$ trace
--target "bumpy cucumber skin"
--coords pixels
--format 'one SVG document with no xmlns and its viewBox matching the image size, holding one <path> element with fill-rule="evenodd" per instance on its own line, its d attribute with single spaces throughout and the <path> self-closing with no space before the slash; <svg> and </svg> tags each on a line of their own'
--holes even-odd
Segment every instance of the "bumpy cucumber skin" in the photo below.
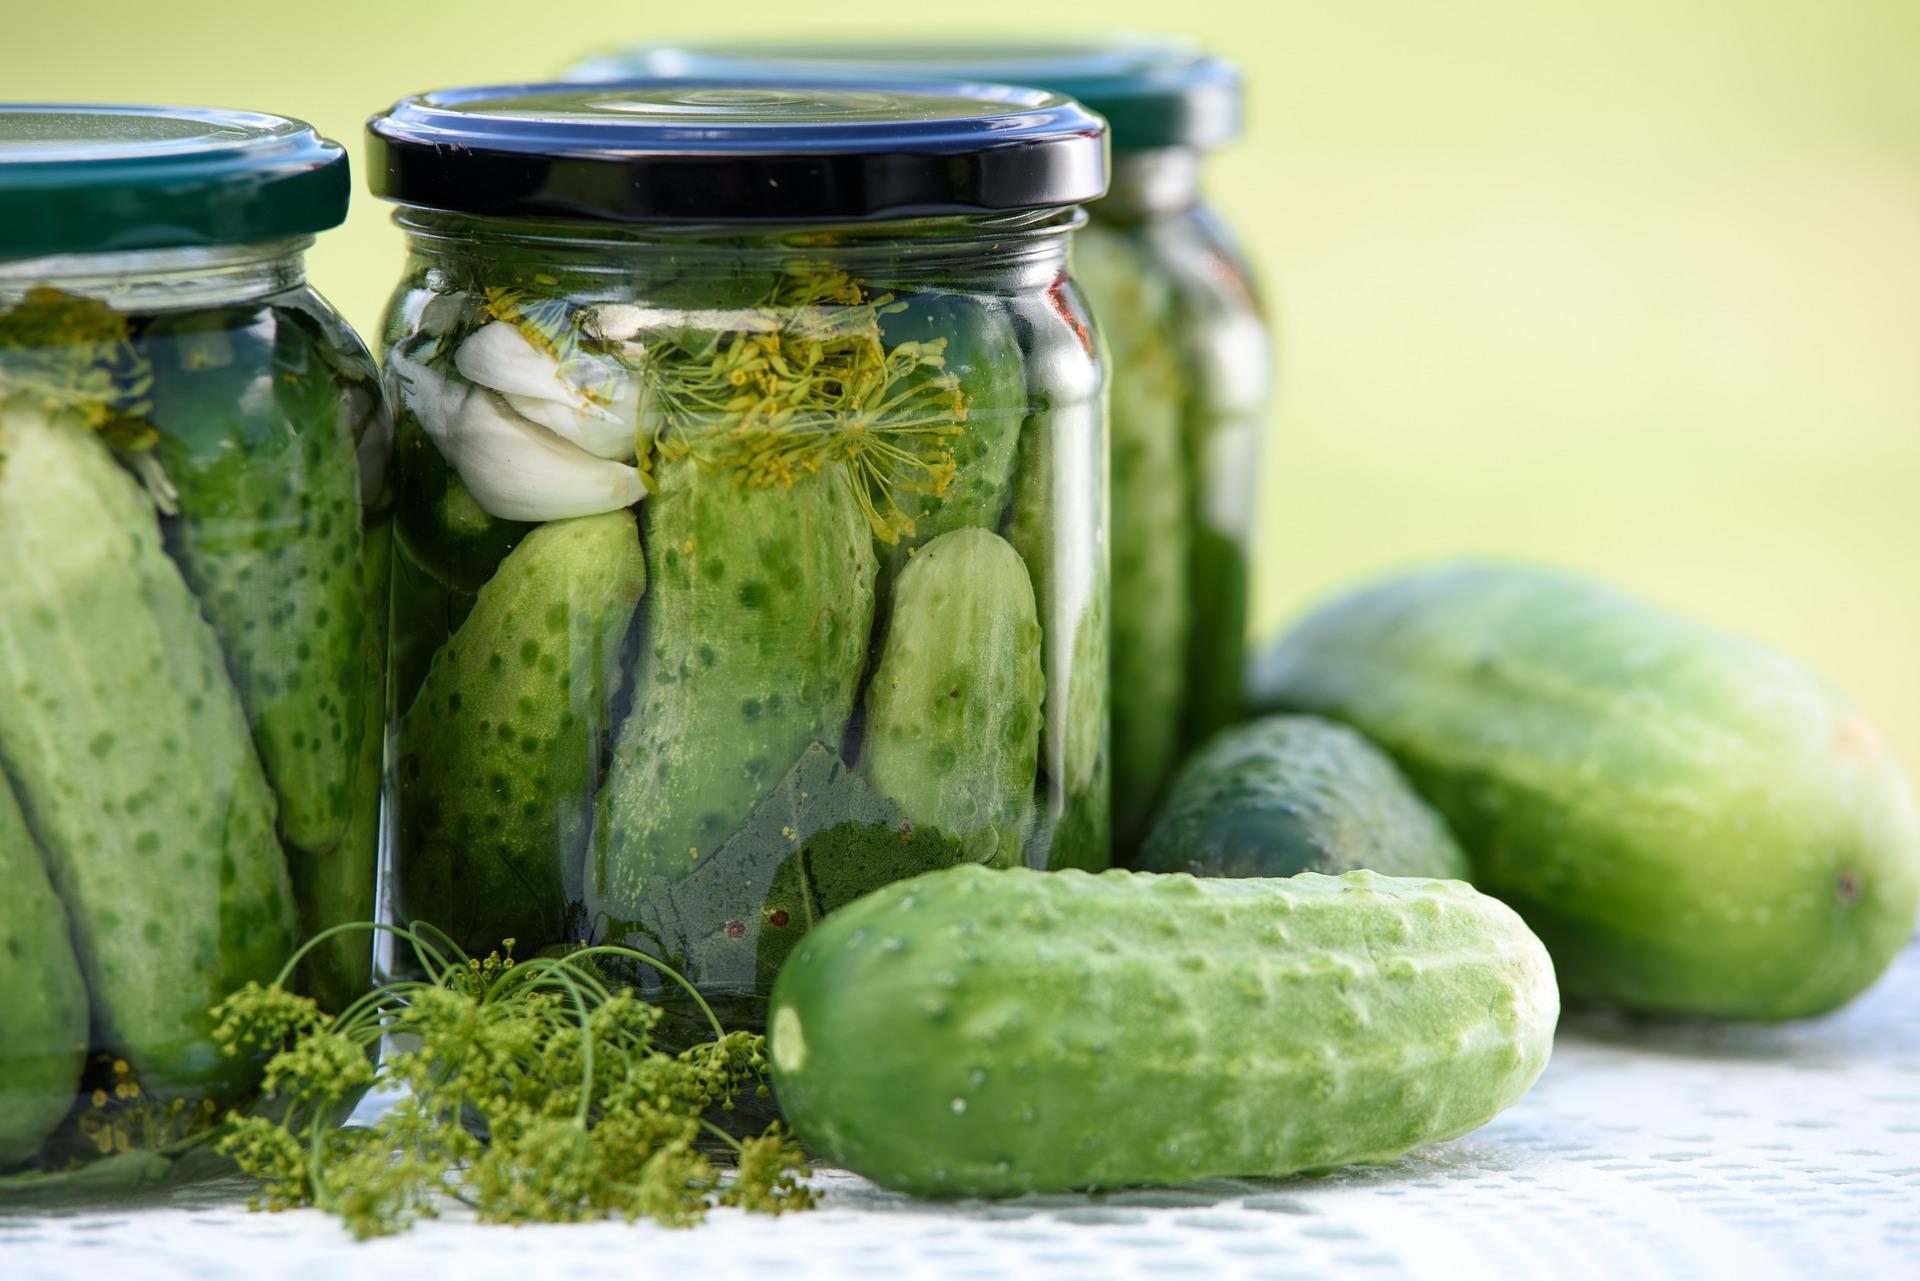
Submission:
<svg viewBox="0 0 1920 1281">
<path fill-rule="evenodd" d="M 576 870 L 585 851 L 624 642 L 647 581 L 634 515 L 624 510 L 540 525 L 504 559 L 462 626 L 437 656 L 412 707 L 400 720 L 396 742 L 397 880 L 402 917 L 432 921 L 470 952 L 482 955 L 512 937 L 523 956 L 563 939 Z"/>
<path fill-rule="evenodd" d="M 207 330 L 155 328 L 145 345 L 155 358 L 152 420 L 161 433 L 156 453 L 178 495 L 179 517 L 168 522 L 169 546 L 219 636 L 277 798 L 282 833 L 288 843 L 319 854 L 332 850 L 344 836 L 354 809 L 353 780 L 366 722 L 380 711 L 364 699 L 362 540 L 359 473 L 348 405 L 314 338 L 283 316 L 272 323 Z M 262 378 L 271 380 L 271 400 L 249 393 Z"/>
<path fill-rule="evenodd" d="M 1157 795 L 1177 762 L 1189 638 L 1196 623 L 1189 611 L 1189 498 L 1182 438 L 1183 385 L 1174 336 L 1178 328 L 1173 296 L 1142 250 L 1123 234 L 1093 224 L 1075 235 L 1074 271 L 1097 316 L 1124 318 L 1103 328 L 1110 355 L 1111 384 L 1109 425 L 1112 507 L 1111 565 L 1113 585 L 1111 640 L 1113 833 L 1117 851 L 1130 851 L 1142 837 Z"/>
<path fill-rule="evenodd" d="M 343 838 L 334 849 L 321 855 L 295 846 L 287 851 L 303 941 L 334 925 L 371 921 L 375 918 L 386 717 L 371 713 L 364 719 L 351 788 L 353 810 Z M 364 529 L 362 558 L 363 608 L 362 705 L 384 714 L 392 529 L 391 520 L 382 520 Z M 335 1014 L 367 990 L 372 972 L 373 935 L 369 930 L 339 933 L 307 953 L 298 976 L 301 990 Z"/>
<path fill-rule="evenodd" d="M 1389 751 L 1451 826 L 1473 861 L 1475 883 L 1519 909 L 1553 951 L 1566 994 L 1651 1010 L 1751 1019 L 1783 1019 L 1835 1009 L 1870 986 L 1912 934 L 1920 891 L 1920 824 L 1910 786 L 1864 716 L 1794 662 L 1570 575 L 1501 565 L 1464 565 L 1389 580 L 1333 602 L 1306 619 L 1255 667 L 1254 694 L 1261 705 L 1312 711 L 1349 722 Z"/>
<path fill-rule="evenodd" d="M 1381 1159 L 1470 1131 L 1522 1096 L 1547 1062 L 1559 1003 L 1546 951 L 1511 910 L 1458 882 L 1308 874 L 1286 879 L 1202 879 L 1111 870 L 1097 874 L 959 867 L 887 886 L 831 916 L 802 940 L 774 987 L 769 1051 L 776 1097 L 798 1136 L 823 1157 L 889 1187 L 917 1194 L 989 1196 L 1287 1173 Z"/>
<path fill-rule="evenodd" d="M 683 459 L 657 466 L 659 491 L 643 505 L 650 598 L 632 709 L 618 731 L 584 879 L 589 912 L 619 922 L 638 918 L 649 877 L 682 878 L 732 834 L 814 741 L 837 745 L 850 715 L 868 647 L 874 608 L 875 563 L 871 528 L 854 495 L 837 474 L 803 477 L 790 486 L 752 487 Z"/>
<path fill-rule="evenodd" d="M 1044 687 L 1036 603 L 1025 563 L 1005 540 L 989 530 L 968 527 L 947 533 L 921 548 L 896 582 L 884 646 L 867 691 L 865 744 L 859 768 L 878 793 L 897 802 L 912 822 L 960 839 L 971 857 L 1005 866 L 1020 861 L 1033 810 Z"/>
<path fill-rule="evenodd" d="M 295 913 L 286 864 L 275 835 L 275 805 L 213 631 L 164 547 L 151 501 L 96 436 L 74 420 L 15 410 L 0 416 L 0 544 L 9 551 L 10 569 L 0 577 L 0 756 L 67 910 L 92 1001 L 94 1042 L 126 1055 L 149 1094 L 230 1096 L 246 1086 L 258 1065 L 222 1055 L 211 1039 L 210 1006 L 247 981 L 271 979 L 292 949 Z"/>
<path fill-rule="evenodd" d="M 1176 776 L 1133 865 L 1137 870 L 1231 877 L 1281 877 L 1307 871 L 1334 874 L 1363 868 L 1391 876 L 1466 879 L 1468 860 L 1440 818 L 1416 794 L 1386 755 L 1348 727 L 1310 716 L 1272 716 L 1225 731 L 1189 760 Z"/>
<path fill-rule="evenodd" d="M 67 913 L 49 881 L 41 853 L 4 777 L 0 774 L 0 886 L 0 956 L 5 962 L 8 983 L 0 992 L 0 1171 L 31 1157 L 72 1108 L 87 1050 L 88 996 L 71 942 Z"/>
</svg>

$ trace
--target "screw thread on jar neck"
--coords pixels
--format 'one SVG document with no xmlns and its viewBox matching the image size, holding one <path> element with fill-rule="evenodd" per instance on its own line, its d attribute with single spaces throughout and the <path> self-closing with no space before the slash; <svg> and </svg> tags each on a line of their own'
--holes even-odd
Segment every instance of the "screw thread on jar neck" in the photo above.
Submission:
<svg viewBox="0 0 1920 1281">
<path fill-rule="evenodd" d="M 1112 155 L 1111 181 L 1108 193 L 1091 208 L 1094 216 L 1102 220 L 1135 219 L 1167 215 L 1187 210 L 1199 201 L 1203 153 L 1187 146 L 1136 151 L 1118 151 Z"/>
<path fill-rule="evenodd" d="M 311 236 L 257 243 L 56 255 L 17 259 L 0 259 L 0 305 L 8 305 L 34 288 L 47 287 L 98 300 L 122 311 L 159 311 L 233 304 L 301 287 L 305 282 L 304 252 L 312 243 Z"/>
</svg>

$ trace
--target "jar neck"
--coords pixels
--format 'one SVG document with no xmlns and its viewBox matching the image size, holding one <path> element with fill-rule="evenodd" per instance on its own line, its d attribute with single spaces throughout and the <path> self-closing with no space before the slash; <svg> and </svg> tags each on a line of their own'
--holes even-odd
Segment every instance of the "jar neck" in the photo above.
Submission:
<svg viewBox="0 0 1920 1281">
<path fill-rule="evenodd" d="M 1095 207 L 1096 217 L 1138 219 L 1183 213 L 1199 201 L 1202 153 L 1188 146 L 1137 151 L 1125 151 L 1113 153 L 1109 191 Z"/>
<path fill-rule="evenodd" d="M 145 312 L 209 307 L 240 303 L 297 288 L 305 283 L 304 251 L 312 244 L 311 236 L 250 244 L 53 255 L 21 259 L 0 259 L 0 305 L 12 302 L 34 288 L 49 287 L 104 302 L 117 310 Z"/>
<path fill-rule="evenodd" d="M 410 252 L 432 264 L 470 259 L 483 276 L 506 260 L 546 264 L 577 278 L 603 276 L 610 290 L 617 290 L 665 265 L 680 282 L 737 277 L 743 271 L 779 271 L 792 264 L 829 264 L 865 281 L 906 285 L 943 284 L 962 291 L 1016 291 L 1049 286 L 1065 268 L 1069 233 L 1085 222 L 1085 214 L 1074 206 L 996 215 L 945 216 L 871 224 L 767 227 L 730 225 L 656 227 L 650 225 L 489 218 L 412 208 L 396 212 L 395 221 L 407 235 Z"/>
</svg>

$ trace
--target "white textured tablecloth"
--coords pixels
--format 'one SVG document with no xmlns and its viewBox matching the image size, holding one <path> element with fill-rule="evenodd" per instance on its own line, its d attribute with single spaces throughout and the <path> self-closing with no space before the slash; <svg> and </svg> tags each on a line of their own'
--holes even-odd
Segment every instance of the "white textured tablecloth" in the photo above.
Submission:
<svg viewBox="0 0 1920 1281">
<path fill-rule="evenodd" d="M 1920 949 L 1911 948 L 1876 989 L 1840 1015 L 1778 1028 L 1635 1023 L 1611 1016 L 1575 1015 L 1564 1021 L 1551 1064 L 1530 1097 L 1478 1133 L 1381 1166 L 1318 1179 L 1219 1182 L 1181 1189 L 954 1204 L 914 1202 L 838 1172 L 820 1174 L 822 1208 L 773 1220 L 725 1210 L 691 1231 L 612 1223 L 511 1229 L 445 1218 L 398 1237 L 358 1245 L 320 1213 L 248 1214 L 237 1186 L 185 1189 L 155 1208 L 28 1216 L 0 1214 L 0 1281 L 131 1278 L 404 1278 L 409 1281 L 563 1277 L 599 1281 L 827 1278 L 1113 1281 L 1122 1278 L 1717 1278 L 1920 1278 Z"/>
</svg>

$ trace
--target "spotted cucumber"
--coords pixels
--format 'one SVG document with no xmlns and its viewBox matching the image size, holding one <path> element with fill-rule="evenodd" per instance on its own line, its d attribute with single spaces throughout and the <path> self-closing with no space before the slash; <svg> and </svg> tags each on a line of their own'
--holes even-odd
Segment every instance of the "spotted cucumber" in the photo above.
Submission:
<svg viewBox="0 0 1920 1281">
<path fill-rule="evenodd" d="M 74 418 L 15 407 L 0 414 L 0 545 L 8 549 L 9 569 L 0 579 L 0 756 L 67 911 L 92 1002 L 93 1042 L 125 1054 L 150 1092 L 225 1094 L 242 1085 L 254 1068 L 221 1054 L 210 1038 L 210 1006 L 248 980 L 270 980 L 292 948 L 295 915 L 286 864 L 276 838 L 274 802 L 213 629 L 166 550 L 151 501 L 96 435 Z"/>
<path fill-rule="evenodd" d="M 992 1196 L 1238 1176 L 1273 1176 L 1387 1158 L 1474 1129 L 1523 1096 L 1547 1062 L 1559 1004 L 1548 954 L 1512 911 L 1459 882 L 1388 878 L 1367 872 L 1272 879 L 1197 879 L 1181 875 L 957 867 L 889 885 L 833 914 L 802 940 L 776 982 L 771 1003 L 770 1054 L 775 1095 L 797 1134 L 826 1160 L 907 1193 Z"/>
<path fill-rule="evenodd" d="M 603 756 L 624 641 L 647 581 L 634 515 L 623 510 L 540 525 L 504 559 L 459 630 L 437 656 L 411 708 L 400 720 L 396 743 L 399 900 L 403 917 L 431 920 L 469 951 L 486 952 L 512 937 L 523 954 L 562 940 L 591 821 L 594 788 Z"/>
<path fill-rule="evenodd" d="M 315 338 L 285 314 L 214 312 L 156 321 L 142 340 L 154 366 L 151 420 L 160 433 L 156 453 L 178 497 L 179 516 L 168 523 L 169 546 L 220 638 L 278 804 L 281 832 L 289 844 L 320 854 L 335 848 L 345 833 L 353 808 L 352 782 L 366 720 L 379 714 L 364 698 L 361 496 L 351 406 Z"/>
<path fill-rule="evenodd" d="M 1314 712 L 1350 723 L 1388 751 L 1453 829 L 1473 864 L 1475 884 L 1516 907 L 1552 949 L 1566 994 L 1657 1010 L 1766 1020 L 1812 1014 L 1840 1006 L 1874 982 L 1912 935 L 1920 892 L 1920 820 L 1907 778 L 1861 712 L 1791 660 L 1571 575 L 1524 567 L 1474 563 L 1401 576 L 1358 590 L 1315 611 L 1260 660 L 1253 684 L 1259 704 Z"/>
<path fill-rule="evenodd" d="M 1467 878 L 1468 860 L 1443 822 L 1413 790 L 1388 757 L 1349 727 L 1310 716 L 1269 716 L 1222 732 L 1191 757 L 1174 777 L 1152 827 L 1131 865 L 1137 870 L 1188 873 L 1200 876 L 1286 876 L 1305 871 L 1336 873 L 1366 868 L 1386 875 Z"/>
<path fill-rule="evenodd" d="M 874 607 L 874 539 L 866 515 L 837 468 L 767 487 L 738 483 L 733 475 L 684 458 L 660 462 L 657 493 L 643 504 L 649 599 L 632 710 L 620 727 L 600 803 L 584 885 L 590 912 L 629 922 L 640 915 L 649 878 L 681 879 L 731 835 L 815 741 L 836 746 L 849 718 L 868 647 Z"/>
<path fill-rule="evenodd" d="M 866 738 L 859 768 L 877 792 L 898 802 L 911 822 L 960 839 L 971 858 L 1008 865 L 1019 861 L 1033 809 L 1044 686 L 1034 591 L 1023 560 L 1004 539 L 989 530 L 967 527 L 943 535 L 921 548 L 896 582 L 883 650 L 866 693 Z"/>
<path fill-rule="evenodd" d="M 0 1171 L 29 1158 L 72 1108 L 88 1044 L 88 999 L 79 964 L 71 945 L 67 912 L 50 883 L 40 850 L 28 828 L 4 776 L 0 776 L 0 886 L 0 957 L 6 958 L 8 982 L 0 991 Z"/>
</svg>

